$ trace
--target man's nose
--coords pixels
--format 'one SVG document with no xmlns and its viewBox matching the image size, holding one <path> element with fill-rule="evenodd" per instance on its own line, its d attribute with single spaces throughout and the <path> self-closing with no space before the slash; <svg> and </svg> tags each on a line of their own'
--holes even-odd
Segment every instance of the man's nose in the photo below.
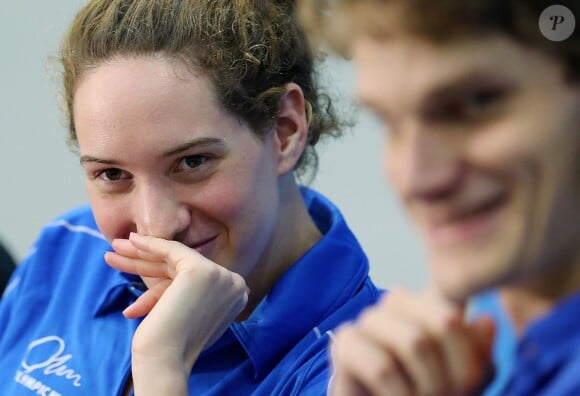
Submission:
<svg viewBox="0 0 580 396">
<path fill-rule="evenodd" d="M 409 131 L 398 141 L 393 143 L 393 147 L 389 149 L 389 157 L 387 165 L 389 174 L 404 195 L 425 199 L 437 199 L 443 197 L 452 192 L 460 180 L 462 168 L 458 144 L 452 138 L 443 133 L 434 133 L 425 130 L 416 129 Z"/>
<path fill-rule="evenodd" d="M 134 217 L 135 227 L 138 233 L 170 240 L 176 239 L 176 236 L 188 227 L 190 220 L 190 213 L 187 204 L 181 201 L 177 193 L 168 186 L 158 183 L 143 183 L 137 187 L 135 204 L 134 209 L 135 212 Z"/>
</svg>

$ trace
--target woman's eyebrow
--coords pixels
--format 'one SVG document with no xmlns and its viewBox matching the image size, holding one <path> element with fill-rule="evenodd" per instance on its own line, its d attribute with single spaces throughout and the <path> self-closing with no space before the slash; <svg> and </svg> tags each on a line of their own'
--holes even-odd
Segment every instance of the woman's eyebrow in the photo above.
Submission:
<svg viewBox="0 0 580 396">
<path fill-rule="evenodd" d="M 85 163 L 95 163 L 111 165 L 117 165 L 120 163 L 116 160 L 102 159 L 89 155 L 84 155 L 80 157 L 80 163 L 81 165 Z"/>
<path fill-rule="evenodd" d="M 222 139 L 206 137 L 200 138 L 195 138 L 191 140 L 177 146 L 163 153 L 161 157 L 170 157 L 192 148 L 196 147 L 200 147 L 217 146 L 225 147 L 225 143 Z"/>
<path fill-rule="evenodd" d="M 162 158 L 170 157 L 192 148 L 197 147 L 205 147 L 212 146 L 225 147 L 225 143 L 222 139 L 214 138 L 204 137 L 202 138 L 196 138 L 186 142 L 168 150 L 161 155 Z M 91 155 L 84 155 L 80 157 L 80 164 L 91 163 L 96 163 L 110 165 L 118 165 L 121 163 L 117 160 L 97 158 Z"/>
</svg>

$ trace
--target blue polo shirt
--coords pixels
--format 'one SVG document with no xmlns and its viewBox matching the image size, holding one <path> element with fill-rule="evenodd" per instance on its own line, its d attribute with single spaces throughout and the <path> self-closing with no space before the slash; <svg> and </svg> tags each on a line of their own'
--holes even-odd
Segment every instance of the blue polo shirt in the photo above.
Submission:
<svg viewBox="0 0 580 396">
<path fill-rule="evenodd" d="M 68 213 L 45 227 L 30 254 L 16 270 L 0 302 L 0 395 L 101 395 L 105 396 L 120 395 L 130 373 L 130 348 L 132 336 L 140 321 L 125 319 L 120 312 L 140 295 L 144 287 L 139 278 L 110 268 L 102 259 L 105 251 L 112 249 L 97 228 L 90 207 L 84 206 Z M 203 352 L 194 366 L 190 379 L 190 394 L 202 395 L 325 395 L 329 377 L 328 346 L 333 329 L 344 322 L 355 319 L 362 309 L 378 300 L 380 292 L 368 276 L 368 261 L 359 244 L 336 207 L 321 195 L 304 187 L 302 193 L 310 214 L 324 237 L 283 275 L 246 321 L 232 324 L 219 340 Z"/>
<path fill-rule="evenodd" d="M 518 396 L 529 395 L 546 396 L 550 395 L 567 396 L 575 396 L 580 395 L 580 292 L 564 300 L 544 316 L 531 323 L 518 343 L 513 374 L 504 394 Z"/>
<path fill-rule="evenodd" d="M 483 315 L 492 317 L 495 324 L 495 334 L 492 352 L 492 359 L 494 367 L 494 376 L 492 382 L 487 386 L 482 394 L 484 396 L 497 396 L 502 395 L 506 386 L 512 375 L 514 369 L 517 338 L 516 334 L 510 319 L 504 311 L 497 291 L 493 290 L 478 295 L 471 299 L 469 307 L 469 315 L 471 319 Z"/>
<path fill-rule="evenodd" d="M 475 301 L 473 315 L 492 314 L 496 321 L 498 330 L 494 346 L 494 362 L 496 370 L 496 378 L 488 387 L 484 395 L 533 396 L 580 396 L 580 292 L 558 303 L 550 312 L 530 323 L 519 340 L 500 302 L 498 292 L 492 291 L 478 297 Z"/>
</svg>

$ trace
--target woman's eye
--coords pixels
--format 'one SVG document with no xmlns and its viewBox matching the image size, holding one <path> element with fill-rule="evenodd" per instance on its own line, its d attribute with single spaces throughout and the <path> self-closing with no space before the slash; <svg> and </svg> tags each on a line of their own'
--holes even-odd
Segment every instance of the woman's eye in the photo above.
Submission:
<svg viewBox="0 0 580 396">
<path fill-rule="evenodd" d="M 197 168 L 201 166 L 208 161 L 209 157 L 204 155 L 192 155 L 190 156 L 184 157 L 182 160 L 183 168 L 188 169 L 193 169 Z"/>
<path fill-rule="evenodd" d="M 176 177 L 188 182 L 190 182 L 202 180 L 212 175 L 215 170 L 218 163 L 219 156 L 212 154 L 197 154 L 181 157 L 176 161 L 172 171 Z"/>
<path fill-rule="evenodd" d="M 120 169 L 116 168 L 110 168 L 100 172 L 99 176 L 107 181 L 118 181 L 125 178 L 124 176 L 124 172 Z"/>
</svg>

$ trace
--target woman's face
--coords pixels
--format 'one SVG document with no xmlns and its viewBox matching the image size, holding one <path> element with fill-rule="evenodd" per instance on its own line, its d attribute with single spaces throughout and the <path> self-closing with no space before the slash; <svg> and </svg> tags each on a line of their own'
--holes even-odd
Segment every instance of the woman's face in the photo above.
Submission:
<svg viewBox="0 0 580 396">
<path fill-rule="evenodd" d="M 212 85 L 203 76 L 193 75 L 181 64 L 159 57 L 118 58 L 101 65 L 84 76 L 74 96 L 74 121 L 90 200 L 98 226 L 109 241 L 115 238 L 127 238 L 130 231 L 181 242 L 221 265 L 246 277 L 269 244 L 279 213 L 277 157 L 272 135 L 260 140 L 245 123 L 223 109 L 216 101 Z"/>
<path fill-rule="evenodd" d="M 433 275 L 442 290 L 452 297 L 461 298 L 482 289 L 517 281 L 543 282 L 547 274 L 554 274 L 563 265 L 574 268 L 580 255 L 580 89 L 566 81 L 561 63 L 552 57 L 503 37 L 474 38 L 447 44 L 433 44 L 412 35 L 394 32 L 384 39 L 362 38 L 356 43 L 354 56 L 359 70 L 358 90 L 361 98 L 387 123 L 388 141 L 385 159 L 385 171 L 411 218 L 422 235 L 433 266 Z"/>
</svg>

